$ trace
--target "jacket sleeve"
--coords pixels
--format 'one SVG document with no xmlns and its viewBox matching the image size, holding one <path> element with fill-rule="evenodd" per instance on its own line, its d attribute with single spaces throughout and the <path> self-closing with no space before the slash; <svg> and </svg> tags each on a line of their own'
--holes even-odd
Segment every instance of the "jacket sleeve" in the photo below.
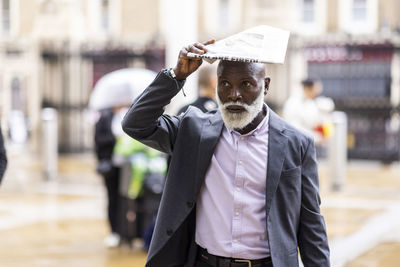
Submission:
<svg viewBox="0 0 400 267">
<path fill-rule="evenodd" d="M 315 148 L 314 143 L 310 138 L 302 160 L 302 195 L 301 202 L 300 221 L 298 233 L 298 243 L 302 261 L 305 267 L 313 266 L 318 267 L 325 267 L 330 266 L 330 254 L 324 219 L 320 212 L 320 203 L 318 175 Z"/>
<path fill-rule="evenodd" d="M 180 120 L 180 116 L 171 116 L 163 114 L 165 109 L 165 106 L 169 104 L 171 100 L 180 90 L 184 86 L 184 81 L 178 81 L 170 77 L 162 70 L 155 79 L 133 103 L 122 121 L 122 128 L 128 135 L 145 144 L 164 153 L 171 154 L 179 126 Z"/>
<path fill-rule="evenodd" d="M 0 130 L 0 183 L 2 179 L 6 169 L 7 165 L 7 158 L 5 149 L 4 144 L 3 137 L 1 131 L 1 127 Z"/>
</svg>

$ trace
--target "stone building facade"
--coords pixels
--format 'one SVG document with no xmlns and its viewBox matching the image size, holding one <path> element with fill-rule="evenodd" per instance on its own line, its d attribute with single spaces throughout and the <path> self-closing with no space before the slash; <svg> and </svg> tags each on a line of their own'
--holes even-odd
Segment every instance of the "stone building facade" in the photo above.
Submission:
<svg viewBox="0 0 400 267">
<path fill-rule="evenodd" d="M 6 132 L 10 127 L 9 119 L 14 110 L 23 113 L 29 131 L 32 148 L 37 150 L 40 145 L 40 113 L 43 106 L 56 107 L 59 115 L 59 150 L 67 152 L 77 152 L 92 148 L 92 126 L 87 123 L 86 109 L 89 96 L 96 81 L 107 72 L 124 67 L 146 67 L 156 71 L 173 61 L 165 59 L 171 48 L 168 41 L 177 31 L 185 40 L 184 24 L 179 15 L 171 18 L 176 20 L 175 24 L 168 23 L 172 16 L 166 16 L 180 7 L 184 12 L 195 10 L 191 31 L 196 32 L 189 37 L 202 41 L 211 38 L 218 39 L 259 24 L 266 24 L 290 30 L 291 34 L 285 65 L 267 65 L 268 72 L 272 78 L 271 89 L 267 100 L 278 112 L 289 95 L 299 88 L 300 80 L 309 75 L 321 79 L 331 97 L 335 91 L 332 86 L 344 77 L 327 77 L 328 65 L 332 68 L 351 67 L 356 72 L 360 72 L 356 66 L 368 63 L 373 71 L 381 66 L 380 87 L 375 92 L 385 92 L 381 102 L 386 105 L 378 127 L 390 128 L 396 137 L 396 121 L 400 99 L 399 54 L 400 2 L 396 0 L 189 0 L 150 0 L 146 1 L 130 0 L 0 0 L 0 115 L 3 128 Z M 353 133 L 354 147 L 363 134 Z M 382 148 L 398 141 L 388 138 Z M 350 110 L 351 106 L 342 106 L 343 110 Z M 334 99 L 340 106 L 343 100 Z M 345 88 L 346 93 L 353 89 Z M 364 108 L 371 110 L 366 103 Z"/>
</svg>

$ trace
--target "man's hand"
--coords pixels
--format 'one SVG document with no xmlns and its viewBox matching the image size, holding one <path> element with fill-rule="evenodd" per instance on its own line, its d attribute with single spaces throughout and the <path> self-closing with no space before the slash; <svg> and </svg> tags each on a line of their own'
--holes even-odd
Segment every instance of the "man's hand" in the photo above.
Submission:
<svg viewBox="0 0 400 267">
<path fill-rule="evenodd" d="M 174 70 L 177 80 L 182 80 L 186 79 L 189 75 L 198 69 L 202 63 L 202 58 L 196 58 L 188 57 L 187 55 L 189 52 L 202 55 L 207 52 L 206 46 L 215 42 L 215 40 L 213 39 L 202 43 L 198 42 L 187 46 L 182 48 L 179 54 L 178 60 Z"/>
</svg>

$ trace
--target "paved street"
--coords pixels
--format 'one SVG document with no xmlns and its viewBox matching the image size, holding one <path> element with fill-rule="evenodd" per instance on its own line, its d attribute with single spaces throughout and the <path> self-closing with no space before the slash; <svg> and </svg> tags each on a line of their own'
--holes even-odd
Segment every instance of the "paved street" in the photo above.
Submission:
<svg viewBox="0 0 400 267">
<path fill-rule="evenodd" d="M 325 164 L 320 164 L 321 188 L 323 201 L 322 210 L 325 217 L 332 252 L 331 257 L 332 265 L 352 267 L 361 266 L 391 267 L 398 266 L 400 247 L 400 195 L 400 169 L 398 163 L 391 166 L 383 166 L 378 163 L 370 162 L 349 162 L 346 185 L 341 192 L 333 192 L 329 190 L 329 173 Z"/>
<path fill-rule="evenodd" d="M 0 230 L 2 238 L 0 244 L 0 267 L 31 266 L 58 266 L 131 267 L 144 265 L 146 254 L 137 247 L 132 249 L 125 247 L 118 249 L 106 249 L 102 242 L 107 233 L 107 226 L 105 218 L 105 193 L 101 180 L 94 172 L 95 161 L 91 154 L 62 156 L 59 162 L 59 174 L 57 178 L 49 181 L 42 177 L 40 159 L 38 155 L 27 154 L 21 149 L 10 149 L 9 154 L 9 168 L 0 190 Z M 386 166 L 372 162 L 349 162 L 346 185 L 341 192 L 331 192 L 330 186 L 329 168 L 323 160 L 320 164 L 322 211 L 325 216 L 332 253 L 332 265 L 336 267 L 344 266 L 349 267 L 391 267 L 397 266 L 400 259 L 400 186 L 400 167 L 399 163 Z"/>
</svg>

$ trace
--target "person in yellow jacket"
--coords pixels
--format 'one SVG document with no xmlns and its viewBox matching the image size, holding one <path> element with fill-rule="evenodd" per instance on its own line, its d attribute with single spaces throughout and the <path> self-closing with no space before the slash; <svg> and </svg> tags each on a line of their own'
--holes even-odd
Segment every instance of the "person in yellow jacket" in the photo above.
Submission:
<svg viewBox="0 0 400 267">
<path fill-rule="evenodd" d="M 167 164 L 164 155 L 160 152 L 145 145 L 133 139 L 127 135 L 123 134 L 117 138 L 116 144 L 114 148 L 114 154 L 120 156 L 129 158 L 130 163 L 132 172 L 129 185 L 128 196 L 133 199 L 140 197 L 143 193 L 143 189 L 144 181 L 146 177 L 149 173 L 156 173 L 164 176 L 166 172 L 167 168 Z"/>
<path fill-rule="evenodd" d="M 122 239 L 129 242 L 133 238 L 143 238 L 144 244 L 144 249 L 148 249 L 150 245 L 155 223 L 155 219 L 160 201 L 167 169 L 166 155 L 137 141 L 122 132 L 114 131 L 117 135 L 113 153 L 113 159 L 114 163 L 121 166 L 121 182 L 120 193 L 122 198 L 120 215 L 122 224 L 121 229 Z"/>
</svg>

